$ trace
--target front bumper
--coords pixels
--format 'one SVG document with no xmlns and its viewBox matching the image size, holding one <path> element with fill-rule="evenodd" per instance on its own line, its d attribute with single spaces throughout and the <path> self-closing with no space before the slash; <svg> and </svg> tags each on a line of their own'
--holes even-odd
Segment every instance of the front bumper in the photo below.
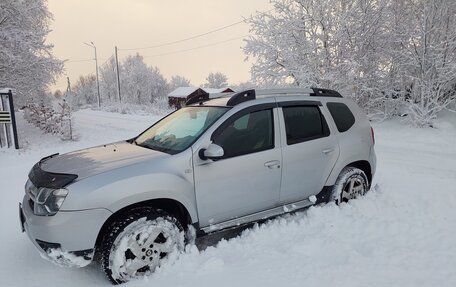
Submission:
<svg viewBox="0 0 456 287">
<path fill-rule="evenodd" d="M 25 195 L 22 203 L 19 207 L 19 214 L 21 225 L 21 229 L 26 232 L 31 241 L 40 252 L 42 256 L 60 265 L 71 266 L 84 266 L 90 263 L 92 259 L 96 241 L 99 232 L 104 223 L 112 214 L 108 209 L 95 209 L 75 211 L 60 211 L 56 214 L 52 216 L 38 216 L 34 214 L 29 202 L 29 196 Z"/>
</svg>

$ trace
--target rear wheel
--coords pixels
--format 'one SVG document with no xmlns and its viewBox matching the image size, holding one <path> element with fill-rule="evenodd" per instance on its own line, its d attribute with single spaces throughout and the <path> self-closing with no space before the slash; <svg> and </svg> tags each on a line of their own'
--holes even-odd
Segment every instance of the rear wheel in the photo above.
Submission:
<svg viewBox="0 0 456 287">
<path fill-rule="evenodd" d="M 113 222 L 108 229 L 102 242 L 101 249 L 101 267 L 111 282 L 115 284 L 123 283 L 133 279 L 142 277 L 150 274 L 166 260 L 171 253 L 184 250 L 184 234 L 183 227 L 176 218 L 161 210 L 149 208 L 138 208 L 126 213 Z"/>
<path fill-rule="evenodd" d="M 342 202 L 348 202 L 349 200 L 357 198 L 366 194 L 368 190 L 368 181 L 367 177 L 364 172 L 360 169 L 353 167 L 345 167 L 341 172 L 333 188 L 332 195 L 332 199 L 338 204 Z"/>
</svg>

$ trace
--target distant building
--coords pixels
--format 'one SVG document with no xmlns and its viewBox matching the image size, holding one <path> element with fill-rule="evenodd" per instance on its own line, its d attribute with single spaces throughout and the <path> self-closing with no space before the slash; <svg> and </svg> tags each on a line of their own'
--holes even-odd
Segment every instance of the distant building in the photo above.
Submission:
<svg viewBox="0 0 456 287">
<path fill-rule="evenodd" d="M 190 99 L 197 97 L 201 97 L 201 99 L 206 100 L 213 97 L 217 97 L 224 93 L 235 92 L 230 88 L 222 88 L 218 89 L 208 88 L 186 87 L 179 87 L 175 89 L 175 90 L 168 94 L 168 102 L 169 106 L 178 109 L 184 106 L 186 102 Z"/>
</svg>

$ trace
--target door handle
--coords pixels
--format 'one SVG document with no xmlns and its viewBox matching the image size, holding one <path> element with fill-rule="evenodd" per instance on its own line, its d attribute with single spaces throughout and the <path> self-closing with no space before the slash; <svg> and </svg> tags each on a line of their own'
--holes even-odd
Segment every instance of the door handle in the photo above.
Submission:
<svg viewBox="0 0 456 287">
<path fill-rule="evenodd" d="M 327 155 L 333 152 L 335 150 L 332 148 L 328 148 L 330 149 L 326 149 L 321 152 L 326 155 Z"/>
<path fill-rule="evenodd" d="M 264 166 L 269 168 L 271 169 L 276 168 L 280 168 L 280 161 L 276 160 L 272 160 L 272 161 L 265 162 L 264 165 Z"/>
</svg>

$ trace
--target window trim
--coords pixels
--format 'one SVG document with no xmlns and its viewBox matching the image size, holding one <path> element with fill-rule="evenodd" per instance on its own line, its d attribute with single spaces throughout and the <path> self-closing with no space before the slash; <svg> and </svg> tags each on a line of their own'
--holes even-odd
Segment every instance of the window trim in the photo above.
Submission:
<svg viewBox="0 0 456 287">
<path fill-rule="evenodd" d="M 327 137 L 331 135 L 331 133 L 325 117 L 321 110 L 320 106 L 322 106 L 321 102 L 315 101 L 314 102 L 316 103 L 304 103 L 298 104 L 298 102 L 295 103 L 297 104 L 293 104 L 281 106 L 282 114 L 284 122 L 284 126 L 286 145 L 289 146 L 309 141 Z M 303 138 L 294 142 L 290 143 L 287 137 L 286 130 L 287 122 L 285 118 L 284 108 L 299 107 L 308 107 L 311 106 L 316 107 L 318 112 L 319 112 L 320 117 L 320 121 L 323 129 L 323 134 L 315 136 Z M 318 103 L 320 104 L 315 104 Z"/>
<path fill-rule="evenodd" d="M 264 104 L 260 104 L 248 107 L 233 114 L 220 125 L 211 135 L 210 139 L 213 143 L 215 137 L 219 136 L 228 126 L 238 119 L 248 114 L 265 110 L 269 110 L 271 114 L 272 132 L 272 145 L 252 152 L 236 154 L 229 156 L 224 156 L 216 160 L 227 159 L 256 153 L 268 150 L 274 149 L 276 148 L 275 141 L 275 133 L 274 114 L 274 110 L 277 106 L 277 103 L 266 103 Z"/>
</svg>

